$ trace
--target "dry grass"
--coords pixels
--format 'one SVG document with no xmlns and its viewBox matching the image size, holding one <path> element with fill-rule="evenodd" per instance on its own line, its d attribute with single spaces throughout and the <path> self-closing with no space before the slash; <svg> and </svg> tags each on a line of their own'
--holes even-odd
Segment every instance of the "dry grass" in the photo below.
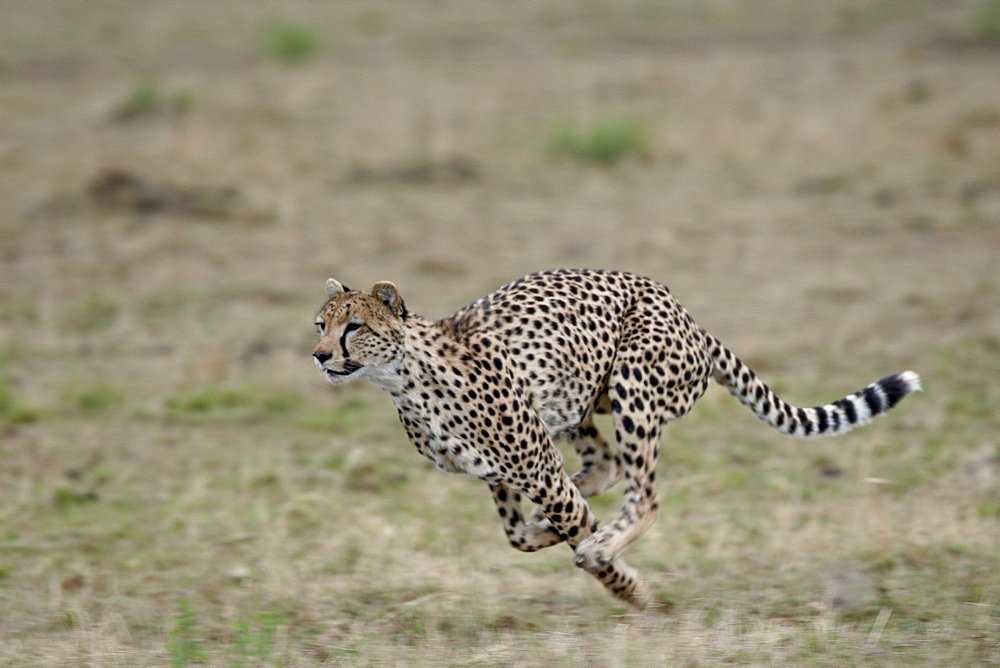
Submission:
<svg viewBox="0 0 1000 668">
<path fill-rule="evenodd" d="M 760 3 L 630 1 L 581 7 L 526 3 L 127 3 L 7 2 L 0 13 L 0 545 L 0 665 L 460 664 L 1000 664 L 1000 91 L 996 48 L 977 3 L 880 2 Z M 769 432 L 722 392 L 712 392 L 667 434 L 660 467 L 662 518 L 628 556 L 646 575 L 660 604 L 652 614 L 634 617 L 573 567 L 565 547 L 527 555 L 508 549 L 482 485 L 434 472 L 406 443 L 387 399 L 369 388 L 329 389 L 311 366 L 312 316 L 329 274 L 353 286 L 393 279 L 413 310 L 440 316 L 522 273 L 557 265 L 629 269 L 667 281 L 695 316 L 791 399 L 807 405 L 840 396 L 885 373 L 913 367 L 927 388 L 874 426 L 842 439 L 802 443 Z M 554 122 L 590 129 L 606 118 L 633 118 L 645 131 L 643 151 L 609 168 L 550 154 Z M 305 58 L 275 56 L 272 40 L 286 25 L 305 32 Z M 594 501 L 602 517 L 614 515 L 617 492 Z"/>
</svg>

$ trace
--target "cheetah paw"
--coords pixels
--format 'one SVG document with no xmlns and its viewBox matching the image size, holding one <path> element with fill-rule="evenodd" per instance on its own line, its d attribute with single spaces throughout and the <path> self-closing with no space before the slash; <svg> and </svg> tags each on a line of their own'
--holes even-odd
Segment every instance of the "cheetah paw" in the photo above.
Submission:
<svg viewBox="0 0 1000 668">
<path fill-rule="evenodd" d="M 593 534 L 576 546 L 574 561 L 576 566 L 588 571 L 595 570 L 609 563 L 614 559 L 615 555 L 611 553 L 607 546 L 605 537 L 598 534 Z"/>
</svg>

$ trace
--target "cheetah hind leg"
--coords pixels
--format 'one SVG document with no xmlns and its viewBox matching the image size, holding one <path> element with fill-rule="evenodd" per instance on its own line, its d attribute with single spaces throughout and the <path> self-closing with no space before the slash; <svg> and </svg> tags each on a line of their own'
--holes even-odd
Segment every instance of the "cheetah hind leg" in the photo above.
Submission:
<svg viewBox="0 0 1000 668">
<path fill-rule="evenodd" d="M 581 469 L 571 476 L 571 480 L 584 497 L 598 496 L 621 480 L 623 475 L 620 457 L 612 451 L 593 423 L 592 418 L 588 416 L 570 436 L 570 442 L 581 458 Z"/>
</svg>

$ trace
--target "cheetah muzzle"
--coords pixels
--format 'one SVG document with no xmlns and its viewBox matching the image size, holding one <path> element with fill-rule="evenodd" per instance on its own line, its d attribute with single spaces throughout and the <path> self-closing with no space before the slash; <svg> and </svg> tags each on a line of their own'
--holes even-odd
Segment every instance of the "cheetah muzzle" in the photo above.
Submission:
<svg viewBox="0 0 1000 668">
<path fill-rule="evenodd" d="M 327 300 L 315 319 L 319 342 L 312 355 L 331 383 L 342 384 L 362 377 L 389 392 L 412 444 L 441 470 L 479 478 L 488 484 L 510 544 L 521 551 L 533 551 L 566 541 L 575 551 L 574 563 L 595 577 L 614 595 L 640 610 L 649 603 L 649 594 L 638 573 L 618 556 L 656 521 L 658 505 L 654 484 L 659 443 L 665 424 L 686 414 L 714 378 L 762 420 L 782 433 L 800 437 L 841 434 L 889 410 L 906 395 L 921 388 L 918 375 L 909 371 L 888 376 L 829 404 L 800 409 L 781 400 L 746 364 L 696 324 L 663 284 L 628 273 L 591 270 L 554 270 L 524 276 L 442 320 L 432 321 L 409 313 L 394 284 L 380 281 L 369 291 L 352 291 L 334 279 L 326 282 Z M 601 529 L 585 497 L 599 495 L 624 478 L 623 503 L 618 517 Z M 567 438 L 581 458 L 581 470 L 568 476 L 553 440 Z M 618 449 L 612 450 L 593 424 L 594 413 L 611 413 Z M 523 497 L 535 504 L 535 514 L 526 518 L 522 511 Z"/>
</svg>

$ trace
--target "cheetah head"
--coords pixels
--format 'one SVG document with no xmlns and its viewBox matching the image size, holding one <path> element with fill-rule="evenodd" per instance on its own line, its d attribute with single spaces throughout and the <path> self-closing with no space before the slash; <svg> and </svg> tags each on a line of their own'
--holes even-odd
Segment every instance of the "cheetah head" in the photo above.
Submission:
<svg viewBox="0 0 1000 668">
<path fill-rule="evenodd" d="M 369 292 L 352 291 L 331 277 L 326 283 L 327 301 L 317 315 L 315 322 L 319 340 L 312 356 L 331 384 L 338 385 L 362 377 L 379 385 L 382 378 L 394 374 L 394 364 L 401 357 L 404 321 L 408 314 L 394 284 L 387 282 L 376 283 Z"/>
</svg>

